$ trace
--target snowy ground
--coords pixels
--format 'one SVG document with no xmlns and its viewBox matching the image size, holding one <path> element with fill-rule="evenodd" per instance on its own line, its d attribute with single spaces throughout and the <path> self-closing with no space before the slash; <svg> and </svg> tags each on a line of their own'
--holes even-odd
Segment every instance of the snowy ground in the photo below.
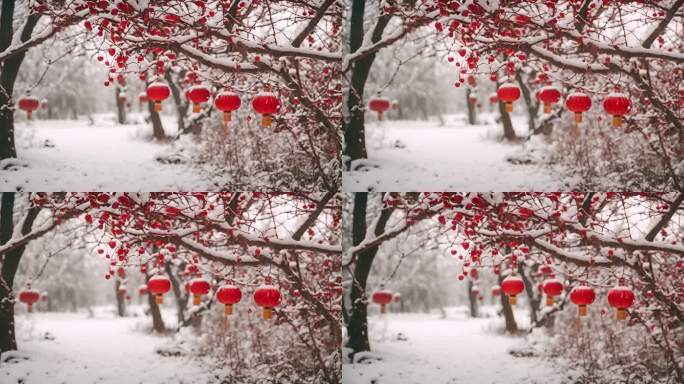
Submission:
<svg viewBox="0 0 684 384">
<path fill-rule="evenodd" d="M 572 383 L 572 372 L 560 363 L 533 357 L 515 357 L 508 353 L 510 349 L 526 348 L 524 339 L 500 335 L 496 331 L 503 321 L 499 319 L 467 319 L 464 311 L 450 309 L 445 320 L 434 314 L 391 314 L 369 318 L 369 333 L 371 337 L 371 353 L 356 355 L 357 364 L 343 364 L 343 384 L 415 384 L 423 383 L 440 384 L 444 383 L 485 384 L 549 384 Z"/>
<path fill-rule="evenodd" d="M 509 156 L 534 158 L 530 154 L 531 144 L 506 144 L 496 140 L 502 129 L 488 114 L 480 116 L 484 124 L 472 126 L 466 124 L 462 115 L 446 115 L 444 126 L 435 120 L 425 121 L 388 121 L 366 124 L 366 132 L 369 160 L 352 164 L 352 171 L 343 173 L 343 190 L 348 191 L 509 191 L 527 190 L 544 191 L 570 189 L 557 170 L 548 169 L 537 164 L 519 165 L 506 161 Z M 520 137 L 526 135 L 527 124 L 524 118 L 514 117 L 513 123 Z"/>
<path fill-rule="evenodd" d="M 156 143 L 147 139 L 151 134 L 151 125 L 142 122 L 140 116 L 131 113 L 130 120 L 138 120 L 140 124 L 119 125 L 114 122 L 114 115 L 94 115 L 94 125 L 87 120 L 33 120 L 28 127 L 25 121 L 16 123 L 18 159 L 7 160 L 0 165 L 0 189 L 6 190 L 51 191 L 147 191 L 170 190 L 198 190 L 211 189 L 206 178 L 201 176 L 198 171 L 183 164 L 163 164 L 156 161 L 155 156 L 169 148 L 170 144 Z M 165 116 L 165 128 L 177 126 L 172 116 Z M 173 136 L 175 131 L 166 133 Z"/>
<path fill-rule="evenodd" d="M 182 383 L 186 384 L 215 383 L 210 370 L 187 357 L 165 357 L 155 353 L 155 348 L 168 342 L 169 337 L 153 336 L 141 329 L 141 322 L 146 321 L 139 317 L 115 318 L 112 313 L 101 313 L 90 319 L 87 314 L 35 313 L 17 316 L 19 352 L 15 352 L 16 358 L 0 363 L 0 382 L 7 384 L 57 384 L 61 383 L 78 384 L 113 384 L 130 383 L 163 384 Z M 3 354 L 3 360 L 7 359 L 7 354 Z M 175 317 L 171 314 L 165 318 Z"/>
</svg>

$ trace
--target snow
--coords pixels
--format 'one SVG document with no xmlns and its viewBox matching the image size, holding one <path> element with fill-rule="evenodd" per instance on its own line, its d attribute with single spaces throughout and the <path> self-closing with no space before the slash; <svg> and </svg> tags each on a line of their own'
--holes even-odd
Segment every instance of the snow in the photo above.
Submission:
<svg viewBox="0 0 684 384">
<path fill-rule="evenodd" d="M 155 142 L 149 139 L 152 130 L 151 125 L 143 122 L 139 114 L 129 113 L 129 120 L 141 122 L 137 124 L 117 125 L 112 115 L 93 115 L 94 125 L 86 120 L 34 120 L 28 124 L 24 121 L 17 122 L 15 126 L 18 146 L 18 162 L 4 163 L 0 173 L 0 185 L 3 190 L 54 191 L 147 191 L 170 190 L 202 190 L 211 188 L 206 177 L 202 177 L 201 173 L 185 164 L 163 164 L 155 160 L 156 155 L 170 148 L 172 144 Z M 165 130 L 176 126 L 174 117 L 162 115 Z M 175 133 L 167 131 L 167 136 Z"/>
<path fill-rule="evenodd" d="M 185 356 L 163 356 L 155 352 L 158 347 L 168 341 L 169 337 L 155 336 L 142 329 L 141 322 L 149 322 L 138 317 L 114 318 L 113 307 L 110 312 L 99 311 L 92 319 L 85 313 L 39 313 L 17 317 L 19 352 L 21 359 L 11 359 L 7 362 L 3 361 L 0 373 L 0 382 L 29 384 L 52 383 L 88 384 L 97 383 L 103 384 L 136 383 L 154 384 L 159 383 L 216 383 L 212 370 Z M 165 318 L 174 318 L 173 313 L 165 314 Z"/>
<path fill-rule="evenodd" d="M 371 352 L 355 356 L 356 364 L 343 364 L 343 384 L 466 383 L 489 384 L 499 383 L 512 384 L 545 384 L 572 383 L 573 372 L 561 361 L 543 360 L 537 357 L 515 357 L 508 352 L 512 350 L 531 350 L 524 338 L 505 336 L 497 333 L 497 327 L 503 327 L 503 320 L 496 318 L 468 319 L 464 308 L 447 308 L 447 318 L 442 318 L 436 314 L 389 314 L 369 317 L 369 335 L 379 335 L 371 341 Z M 482 307 L 482 313 L 492 315 L 492 307 Z M 524 313 L 520 312 L 516 319 L 525 318 Z"/>
<path fill-rule="evenodd" d="M 355 162 L 351 171 L 343 172 L 343 190 L 350 192 L 373 190 L 380 191 L 443 191 L 447 190 L 470 191 L 508 191 L 525 190 L 546 191 L 567 190 L 572 180 L 563 180 L 558 169 L 543 168 L 536 164 L 514 164 L 506 160 L 510 157 L 520 157 L 529 158 L 533 152 L 533 144 L 510 144 L 496 140 L 502 129 L 499 124 L 492 121 L 491 116 L 482 114 L 480 118 L 488 123 L 470 126 L 458 115 L 446 115 L 443 127 L 436 120 L 420 121 L 389 120 L 379 124 L 375 122 L 365 124 L 369 159 Z M 527 127 L 525 119 L 515 116 L 512 121 L 520 136 L 525 135 L 521 127 Z"/>
</svg>

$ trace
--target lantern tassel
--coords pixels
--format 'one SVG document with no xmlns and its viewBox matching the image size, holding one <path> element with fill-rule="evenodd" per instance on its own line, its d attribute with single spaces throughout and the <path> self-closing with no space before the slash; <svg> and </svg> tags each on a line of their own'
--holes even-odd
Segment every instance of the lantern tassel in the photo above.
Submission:
<svg viewBox="0 0 684 384">
<path fill-rule="evenodd" d="M 273 316 L 273 309 L 268 307 L 264 307 L 263 312 L 263 319 L 268 320 L 270 320 Z"/>
<path fill-rule="evenodd" d="M 549 113 L 551 112 L 551 104 L 545 103 L 544 104 L 544 113 L 548 114 Z"/>
<path fill-rule="evenodd" d="M 517 301 L 517 296 L 515 295 L 510 295 L 509 298 L 509 304 L 512 305 L 516 305 Z"/>
<path fill-rule="evenodd" d="M 270 115 L 266 114 L 265 113 L 262 117 L 261 122 L 261 127 L 265 128 L 270 126 L 272 122 L 272 118 Z"/>
<path fill-rule="evenodd" d="M 378 114 L 378 119 L 379 121 L 383 121 L 384 117 L 384 113 L 383 111 L 379 111 Z"/>
<path fill-rule="evenodd" d="M 156 112 L 160 112 L 162 109 L 161 101 L 155 101 L 154 106 L 155 113 Z"/>
<path fill-rule="evenodd" d="M 620 127 L 622 124 L 622 120 L 621 116 L 617 115 L 614 115 L 612 119 L 612 123 L 613 127 Z"/>
<path fill-rule="evenodd" d="M 193 113 L 199 113 L 201 109 L 201 108 L 200 104 L 196 103 L 193 103 Z"/>
<path fill-rule="evenodd" d="M 163 295 L 156 295 L 155 297 L 155 301 L 157 305 L 163 304 Z"/>
<path fill-rule="evenodd" d="M 587 315 L 587 309 L 586 305 L 579 305 L 579 316 L 582 317 Z"/>
<path fill-rule="evenodd" d="M 231 111 L 224 111 L 223 116 L 223 120 L 226 124 L 230 122 L 231 122 Z"/>
<path fill-rule="evenodd" d="M 548 294 L 546 300 L 546 305 L 549 306 L 553 306 L 554 302 L 554 300 L 552 296 L 548 296 Z"/>
<path fill-rule="evenodd" d="M 510 102 L 505 102 L 505 108 L 506 112 L 511 113 L 513 110 L 513 104 Z"/>
<path fill-rule="evenodd" d="M 224 313 L 227 317 L 228 316 L 232 315 L 233 311 L 233 309 L 232 304 L 226 304 L 224 308 Z"/>
<path fill-rule="evenodd" d="M 616 318 L 621 321 L 627 319 L 627 312 L 625 308 L 618 308 L 616 314 Z"/>
<path fill-rule="evenodd" d="M 196 305 L 200 305 L 201 303 L 201 296 L 199 295 L 194 295 L 193 298 L 193 304 Z"/>
<path fill-rule="evenodd" d="M 578 124 L 582 122 L 582 113 L 578 112 L 576 113 L 575 114 L 575 124 Z"/>
<path fill-rule="evenodd" d="M 385 314 L 386 312 L 386 308 L 385 304 L 381 304 L 381 314 Z"/>
<path fill-rule="evenodd" d="M 27 120 L 30 120 L 28 121 L 32 120 L 32 112 L 33 111 L 29 110 L 27 112 Z"/>
<path fill-rule="evenodd" d="M 28 313 L 32 313 L 32 303 L 28 303 L 27 306 L 28 304 Z"/>
</svg>

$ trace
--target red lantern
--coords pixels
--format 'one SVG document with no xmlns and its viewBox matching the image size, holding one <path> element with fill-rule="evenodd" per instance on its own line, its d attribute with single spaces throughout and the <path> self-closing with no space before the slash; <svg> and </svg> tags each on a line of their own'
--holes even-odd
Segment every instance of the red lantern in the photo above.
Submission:
<svg viewBox="0 0 684 384">
<path fill-rule="evenodd" d="M 545 264 L 541 266 L 540 265 L 539 272 L 540 272 L 545 275 L 551 275 L 553 271 L 550 265 Z"/>
<path fill-rule="evenodd" d="M 592 103 L 591 99 L 587 94 L 576 92 L 569 95 L 566 100 L 566 106 L 570 111 L 575 113 L 575 123 L 577 124 L 582 122 L 582 113 L 588 111 L 591 107 Z"/>
<path fill-rule="evenodd" d="M 276 95 L 272 93 L 268 92 L 262 92 L 257 95 L 252 101 L 252 107 L 257 113 L 262 115 L 261 123 L 261 127 L 269 127 L 272 122 L 272 115 L 276 113 L 280 107 L 280 102 Z"/>
<path fill-rule="evenodd" d="M 195 85 L 188 90 L 186 94 L 187 98 L 193 103 L 193 113 L 199 113 L 201 108 L 201 104 L 206 102 L 210 99 L 211 95 L 210 90 L 206 86 L 202 85 Z"/>
<path fill-rule="evenodd" d="M 198 306 L 201 302 L 201 296 L 208 294 L 211 288 L 210 283 L 206 280 L 202 278 L 196 278 L 191 280 L 189 284 L 189 290 L 193 295 L 193 304 Z"/>
<path fill-rule="evenodd" d="M 525 288 L 524 281 L 520 277 L 514 276 L 508 276 L 502 281 L 501 286 L 502 291 L 508 296 L 509 302 L 511 305 L 515 305 L 517 302 L 517 295 L 523 292 Z"/>
<path fill-rule="evenodd" d="M 372 111 L 377 112 L 378 120 L 382 121 L 385 112 L 389 109 L 390 105 L 390 101 L 386 98 L 382 97 L 372 97 L 369 101 L 369 107 Z"/>
<path fill-rule="evenodd" d="M 506 112 L 512 112 L 513 108 L 512 103 L 516 101 L 520 96 L 521 92 L 519 87 L 512 83 L 504 83 L 498 88 L 497 93 L 498 99 L 505 103 Z"/>
<path fill-rule="evenodd" d="M 547 295 L 546 304 L 548 306 L 552 306 L 554 302 L 554 297 L 562 294 L 563 290 L 563 284 L 557 279 L 552 278 L 550 279 L 546 279 L 543 283 L 543 292 Z"/>
<path fill-rule="evenodd" d="M 561 95 L 560 91 L 556 87 L 548 86 L 541 89 L 537 95 L 537 97 L 544 105 L 544 113 L 550 113 L 553 104 L 557 103 L 560 99 Z"/>
<path fill-rule="evenodd" d="M 214 102 L 217 109 L 223 112 L 223 120 L 224 126 L 228 124 L 231 120 L 231 113 L 239 109 L 241 102 L 240 98 L 238 94 L 232 92 L 224 91 L 217 95 Z"/>
<path fill-rule="evenodd" d="M 119 267 L 117 270 L 117 275 L 120 277 L 118 278 L 124 279 L 126 276 L 126 271 L 124 267 Z"/>
<path fill-rule="evenodd" d="M 631 307 L 634 301 L 634 294 L 631 289 L 625 286 L 620 285 L 609 290 L 608 295 L 608 300 L 609 304 L 617 310 L 616 314 L 617 320 L 625 320 L 627 317 L 627 308 Z"/>
<path fill-rule="evenodd" d="M 19 292 L 19 299 L 22 303 L 26 303 L 27 305 L 28 312 L 31 313 L 33 304 L 40 300 L 40 292 L 37 290 L 28 288 Z"/>
<path fill-rule="evenodd" d="M 622 123 L 622 117 L 630 111 L 631 107 L 631 103 L 625 94 L 617 93 L 610 93 L 604 100 L 603 105 L 604 109 L 608 114 L 613 116 L 612 123 L 613 127 L 620 127 Z"/>
<path fill-rule="evenodd" d="M 126 286 L 124 285 L 120 285 L 118 289 L 118 293 L 122 298 L 125 297 L 127 290 Z"/>
<path fill-rule="evenodd" d="M 401 294 L 399 292 L 395 292 L 393 296 L 393 301 L 396 303 L 400 303 L 401 301 Z"/>
<path fill-rule="evenodd" d="M 227 317 L 233 313 L 233 305 L 241 301 L 242 297 L 242 294 L 238 286 L 230 285 L 226 284 L 221 286 L 217 291 L 216 296 L 219 302 L 225 305 L 224 313 Z"/>
<path fill-rule="evenodd" d="M 45 110 L 48 109 L 49 105 L 49 103 L 47 99 L 42 99 L 41 102 L 41 109 Z"/>
<path fill-rule="evenodd" d="M 479 274 L 478 270 L 476 269 L 471 269 L 469 273 L 471 278 L 476 279 L 478 278 Z"/>
<path fill-rule="evenodd" d="M 471 296 L 477 298 L 479 296 L 480 292 L 479 287 L 475 285 L 471 287 Z"/>
<path fill-rule="evenodd" d="M 491 93 L 489 97 L 490 104 L 495 104 L 499 101 L 497 93 Z"/>
<path fill-rule="evenodd" d="M 161 82 L 154 82 L 147 86 L 147 99 L 154 102 L 154 110 L 157 112 L 162 111 L 161 102 L 170 96 L 170 89 L 165 83 Z"/>
<path fill-rule="evenodd" d="M 126 93 L 122 92 L 118 94 L 118 102 L 123 105 L 126 103 L 127 97 Z"/>
<path fill-rule="evenodd" d="M 385 306 L 391 302 L 393 298 L 393 293 L 385 290 L 379 290 L 381 291 L 377 291 L 372 294 L 372 301 L 377 304 L 381 305 L 381 313 L 386 313 L 386 308 Z"/>
<path fill-rule="evenodd" d="M 281 295 L 279 291 L 275 286 L 269 285 L 262 285 L 255 290 L 253 298 L 255 302 L 258 306 L 263 307 L 263 319 L 267 320 L 272 318 L 273 313 L 273 309 L 280 303 Z"/>
<path fill-rule="evenodd" d="M 148 288 L 146 284 L 143 284 L 139 286 L 138 291 L 139 295 L 142 296 L 146 295 L 148 292 Z"/>
<path fill-rule="evenodd" d="M 498 285 L 494 285 L 491 289 L 491 295 L 495 297 L 497 297 L 501 295 L 501 287 Z"/>
<path fill-rule="evenodd" d="M 157 275 L 152 277 L 148 280 L 147 285 L 149 292 L 155 295 L 155 300 L 157 304 L 163 304 L 163 295 L 170 290 L 171 286 L 170 280 L 165 276 Z"/>
<path fill-rule="evenodd" d="M 393 100 L 391 103 L 391 109 L 398 112 L 400 105 L 398 100 Z"/>
<path fill-rule="evenodd" d="M 40 106 L 40 101 L 37 97 L 28 95 L 19 98 L 18 103 L 19 108 L 27 113 L 27 120 L 32 120 L 32 113 L 37 110 Z"/>
<path fill-rule="evenodd" d="M 576 286 L 571 290 L 570 295 L 570 299 L 574 304 L 578 305 L 579 311 L 579 317 L 586 316 L 587 312 L 587 308 L 586 307 L 594 302 L 596 297 L 595 291 L 591 287 L 585 286 Z"/>
</svg>

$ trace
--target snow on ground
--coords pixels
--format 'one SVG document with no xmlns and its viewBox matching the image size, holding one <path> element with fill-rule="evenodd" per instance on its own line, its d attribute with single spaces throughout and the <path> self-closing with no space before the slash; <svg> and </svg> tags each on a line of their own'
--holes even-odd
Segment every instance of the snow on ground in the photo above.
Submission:
<svg viewBox="0 0 684 384">
<path fill-rule="evenodd" d="M 186 384 L 215 383 L 210 370 L 187 357 L 166 357 L 155 353 L 155 348 L 169 341 L 169 337 L 151 335 L 141 328 L 141 322 L 149 323 L 149 319 L 137 317 L 115 318 L 112 312 L 89 318 L 87 313 L 38 313 L 17 316 L 19 352 L 15 352 L 17 357 L 0 363 L 0 382 L 7 384 L 57 384 L 61 383 L 78 384 L 119 384 L 123 383 L 166 384 L 181 383 Z M 170 313 L 164 318 L 172 318 L 174 313 Z M 3 360 L 8 358 L 3 353 Z"/>
<path fill-rule="evenodd" d="M 348 191 L 508 191 L 528 190 L 543 191 L 565 190 L 570 188 L 562 178 L 558 169 L 547 169 L 538 164 L 513 164 L 507 161 L 508 156 L 520 157 L 523 153 L 527 158 L 533 145 L 508 144 L 496 140 L 503 128 L 493 121 L 491 115 L 480 116 L 484 124 L 470 126 L 464 120 L 462 115 L 445 115 L 443 126 L 437 120 L 423 121 L 388 121 L 366 124 L 366 132 L 369 160 L 352 163 L 352 170 L 343 172 L 343 190 Z M 526 136 L 527 126 L 525 118 L 515 116 L 512 120 L 519 136 Z"/>
<path fill-rule="evenodd" d="M 572 371 L 562 364 L 534 357 L 515 357 L 508 353 L 510 348 L 519 349 L 526 343 L 523 338 L 500 335 L 496 329 L 503 326 L 503 320 L 496 318 L 468 319 L 464 312 L 450 308 L 446 319 L 437 314 L 390 314 L 369 317 L 369 334 L 371 338 L 371 353 L 357 354 L 355 358 L 356 364 L 343 364 L 343 384 L 420 384 L 424 383 L 439 384 L 445 383 L 482 384 L 549 384 L 572 383 Z M 517 318 L 525 317 L 522 312 Z"/>
<path fill-rule="evenodd" d="M 33 120 L 28 127 L 26 121 L 16 123 L 15 128 L 17 139 L 18 160 L 5 160 L 0 167 L 0 189 L 5 190 L 53 191 L 147 191 L 170 190 L 198 190 L 211 189 L 206 178 L 199 174 L 198 170 L 183 164 L 163 164 L 156 161 L 155 156 L 169 148 L 170 144 L 156 143 L 148 139 L 152 130 L 150 124 L 143 123 L 140 116 L 131 113 L 130 120 L 138 120 L 139 124 L 119 125 L 114 122 L 114 115 L 93 115 L 94 125 L 86 119 L 78 120 Z M 177 126 L 172 116 L 163 116 L 164 128 Z M 175 131 L 166 133 L 173 136 Z"/>
</svg>

